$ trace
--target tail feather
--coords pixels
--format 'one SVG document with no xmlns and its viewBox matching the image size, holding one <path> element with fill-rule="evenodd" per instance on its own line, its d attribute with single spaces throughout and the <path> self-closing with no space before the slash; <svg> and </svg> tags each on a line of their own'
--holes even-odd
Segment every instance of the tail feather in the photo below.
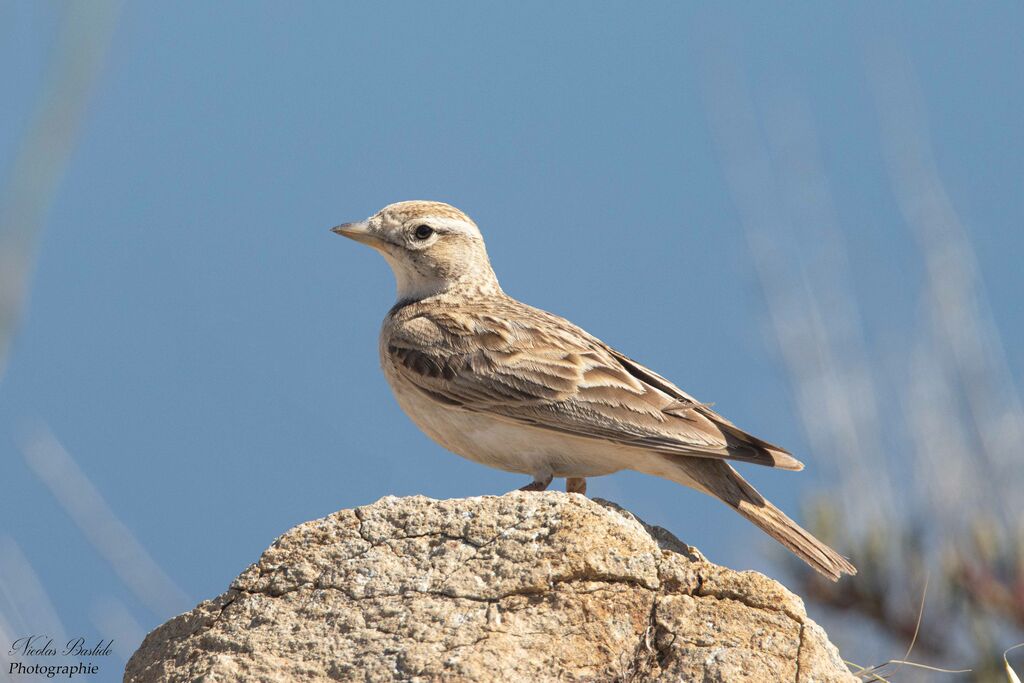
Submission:
<svg viewBox="0 0 1024 683">
<path fill-rule="evenodd" d="M 723 501 L 786 547 L 814 569 L 835 582 L 844 574 L 854 575 L 858 571 L 847 559 L 809 533 L 762 496 L 727 463 L 702 459 L 672 459 L 681 477 L 671 477 L 679 482 L 696 488 Z"/>
<path fill-rule="evenodd" d="M 761 503 L 744 500 L 734 507 L 741 514 L 786 547 L 813 568 L 833 581 L 837 581 L 844 574 L 856 575 L 857 570 L 849 561 L 801 527 L 771 503 L 759 496 Z"/>
</svg>

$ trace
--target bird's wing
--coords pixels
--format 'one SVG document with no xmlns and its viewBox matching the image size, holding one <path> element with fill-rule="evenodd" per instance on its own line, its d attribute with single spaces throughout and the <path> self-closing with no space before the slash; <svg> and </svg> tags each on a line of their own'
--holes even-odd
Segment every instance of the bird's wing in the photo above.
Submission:
<svg viewBox="0 0 1024 683">
<path fill-rule="evenodd" d="M 468 304 L 418 312 L 392 324 L 383 341 L 386 360 L 399 374 L 431 398 L 452 407 L 487 414 L 518 423 L 666 454 L 731 459 L 794 470 L 804 467 L 786 451 L 747 434 L 657 374 L 616 351 L 564 319 L 509 299 L 482 306 Z"/>
</svg>

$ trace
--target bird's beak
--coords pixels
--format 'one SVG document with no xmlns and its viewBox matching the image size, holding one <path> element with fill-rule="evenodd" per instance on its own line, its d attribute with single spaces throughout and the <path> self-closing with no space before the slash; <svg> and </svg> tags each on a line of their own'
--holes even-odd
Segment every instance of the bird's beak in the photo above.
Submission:
<svg viewBox="0 0 1024 683">
<path fill-rule="evenodd" d="M 367 220 L 339 225 L 330 229 L 336 234 L 341 235 L 373 247 L 380 247 L 381 240 L 369 232 Z"/>
</svg>

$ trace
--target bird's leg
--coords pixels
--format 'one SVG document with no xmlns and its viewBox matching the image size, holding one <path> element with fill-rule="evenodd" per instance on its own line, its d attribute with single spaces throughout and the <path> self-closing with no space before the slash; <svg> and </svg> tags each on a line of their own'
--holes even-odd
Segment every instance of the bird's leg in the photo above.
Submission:
<svg viewBox="0 0 1024 683">
<path fill-rule="evenodd" d="M 567 477 L 565 485 L 566 492 L 571 493 L 578 493 L 586 496 L 586 491 L 587 487 L 586 482 L 586 478 L 582 477 Z"/>
<path fill-rule="evenodd" d="M 546 478 L 540 479 L 535 479 L 531 483 L 520 488 L 519 491 L 543 491 L 547 489 L 553 479 L 552 475 L 547 475 Z"/>
</svg>

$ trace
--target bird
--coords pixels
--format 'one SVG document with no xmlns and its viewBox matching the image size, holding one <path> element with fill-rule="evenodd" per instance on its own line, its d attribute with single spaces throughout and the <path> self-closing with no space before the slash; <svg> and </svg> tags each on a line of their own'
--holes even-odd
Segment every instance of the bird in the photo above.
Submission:
<svg viewBox="0 0 1024 683">
<path fill-rule="evenodd" d="M 499 285 L 478 226 L 464 212 L 444 202 L 417 200 L 391 203 L 366 220 L 338 225 L 330 230 L 377 250 L 391 267 L 396 281 L 397 299 L 384 318 L 378 342 L 381 367 L 399 406 L 424 433 L 447 450 L 477 463 L 533 477 L 521 490 L 543 491 L 555 477 L 565 478 L 567 492 L 586 494 L 586 479 L 627 469 L 667 479 L 721 500 L 830 580 L 857 573 L 852 563 L 798 525 L 766 499 L 731 466 L 730 461 L 797 471 L 804 465 L 784 449 L 749 434 L 660 375 L 559 316 L 528 305 L 506 294 Z"/>
</svg>

